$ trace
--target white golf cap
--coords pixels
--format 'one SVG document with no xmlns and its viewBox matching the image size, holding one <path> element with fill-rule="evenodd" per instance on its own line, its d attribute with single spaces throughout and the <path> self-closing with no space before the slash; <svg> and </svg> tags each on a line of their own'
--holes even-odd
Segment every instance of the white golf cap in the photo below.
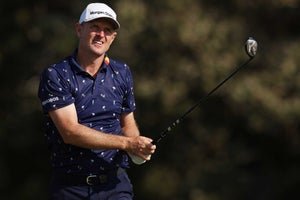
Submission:
<svg viewBox="0 0 300 200">
<path fill-rule="evenodd" d="M 79 20 L 80 25 L 81 23 L 91 21 L 95 19 L 101 18 L 105 18 L 110 20 L 116 29 L 120 29 L 120 25 L 118 21 L 117 20 L 117 16 L 113 9 L 110 8 L 110 7 L 103 3 L 92 3 L 88 5 L 82 13 Z"/>
</svg>

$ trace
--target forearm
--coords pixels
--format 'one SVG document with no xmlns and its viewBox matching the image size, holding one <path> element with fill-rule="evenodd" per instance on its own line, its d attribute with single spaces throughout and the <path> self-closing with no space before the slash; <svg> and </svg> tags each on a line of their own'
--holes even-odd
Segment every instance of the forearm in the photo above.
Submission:
<svg viewBox="0 0 300 200">
<path fill-rule="evenodd" d="M 136 123 L 133 124 L 122 128 L 123 135 L 127 137 L 135 137 L 140 136 L 140 133 L 138 127 Z"/>
<path fill-rule="evenodd" d="M 126 150 L 127 147 L 129 142 L 129 138 L 122 136 L 111 134 L 107 134 L 93 129 L 80 124 L 78 124 L 70 128 L 67 129 L 69 130 L 60 130 L 62 136 L 65 143 L 71 144 L 80 147 L 90 149 L 117 149 Z"/>
<path fill-rule="evenodd" d="M 63 139 L 65 143 L 74 145 L 80 147 L 90 149 L 118 149 L 126 151 L 138 155 L 143 158 L 147 157 L 147 155 L 154 153 L 155 146 L 151 144 L 152 140 L 149 138 L 139 136 L 139 131 L 134 119 L 133 113 L 126 114 L 122 114 L 121 119 L 121 127 L 123 132 L 123 136 L 111 134 L 107 134 L 90 128 L 78 123 L 78 120 L 76 110 L 74 104 L 49 112 L 49 114 L 56 127 Z"/>
<path fill-rule="evenodd" d="M 77 115 L 74 104 L 49 112 L 49 114 L 56 127 L 63 139 L 65 143 L 74 145 L 80 147 L 90 149 L 119 149 L 126 150 L 129 142 L 129 138 L 128 137 L 111 134 L 107 134 L 93 129 L 78 123 Z"/>
<path fill-rule="evenodd" d="M 74 126 L 72 130 L 68 133 L 64 131 L 64 142 L 77 146 L 90 149 L 119 149 L 128 152 L 130 156 L 136 164 L 143 164 L 146 160 L 150 160 L 151 156 L 150 155 L 154 153 L 155 149 L 155 145 L 151 144 L 152 139 L 140 136 L 139 137 L 139 132 L 137 126 L 131 126 L 123 129 L 124 131 L 124 136 L 103 133 L 82 125 L 78 124 L 79 125 Z"/>
<path fill-rule="evenodd" d="M 127 137 L 135 137 L 140 136 L 140 134 L 136 121 L 135 121 L 133 113 L 129 113 L 131 114 L 123 114 L 121 118 L 121 123 L 123 135 Z"/>
</svg>

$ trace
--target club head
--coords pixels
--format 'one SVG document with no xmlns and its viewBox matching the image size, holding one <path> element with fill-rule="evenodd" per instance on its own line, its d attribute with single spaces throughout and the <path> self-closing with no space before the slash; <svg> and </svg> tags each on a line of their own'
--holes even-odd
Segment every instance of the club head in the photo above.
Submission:
<svg viewBox="0 0 300 200">
<path fill-rule="evenodd" d="M 255 40 L 251 37 L 250 37 L 246 40 L 245 44 L 245 48 L 246 52 L 248 55 L 249 56 L 252 58 L 255 56 L 257 51 L 258 45 L 256 41 L 257 40 Z"/>
</svg>

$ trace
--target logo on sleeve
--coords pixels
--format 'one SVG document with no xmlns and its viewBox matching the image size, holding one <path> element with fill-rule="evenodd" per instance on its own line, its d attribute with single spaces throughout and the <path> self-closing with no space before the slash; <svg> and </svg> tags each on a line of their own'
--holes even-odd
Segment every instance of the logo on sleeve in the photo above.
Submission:
<svg viewBox="0 0 300 200">
<path fill-rule="evenodd" d="M 57 97 L 54 97 L 50 98 L 42 102 L 42 104 L 43 106 L 49 103 L 55 102 L 59 100 L 59 98 Z"/>
</svg>

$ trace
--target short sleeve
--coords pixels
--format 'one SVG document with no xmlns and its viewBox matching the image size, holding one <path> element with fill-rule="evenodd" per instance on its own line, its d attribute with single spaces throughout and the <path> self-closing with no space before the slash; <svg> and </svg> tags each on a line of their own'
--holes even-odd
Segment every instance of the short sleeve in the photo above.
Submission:
<svg viewBox="0 0 300 200">
<path fill-rule="evenodd" d="M 51 67 L 48 67 L 50 68 L 45 69 L 41 75 L 38 93 L 42 106 L 44 112 L 46 113 L 52 110 L 58 109 L 66 106 L 71 104 L 75 102 L 74 97 L 73 99 L 72 94 L 69 82 L 57 72 L 55 68 Z"/>
</svg>

